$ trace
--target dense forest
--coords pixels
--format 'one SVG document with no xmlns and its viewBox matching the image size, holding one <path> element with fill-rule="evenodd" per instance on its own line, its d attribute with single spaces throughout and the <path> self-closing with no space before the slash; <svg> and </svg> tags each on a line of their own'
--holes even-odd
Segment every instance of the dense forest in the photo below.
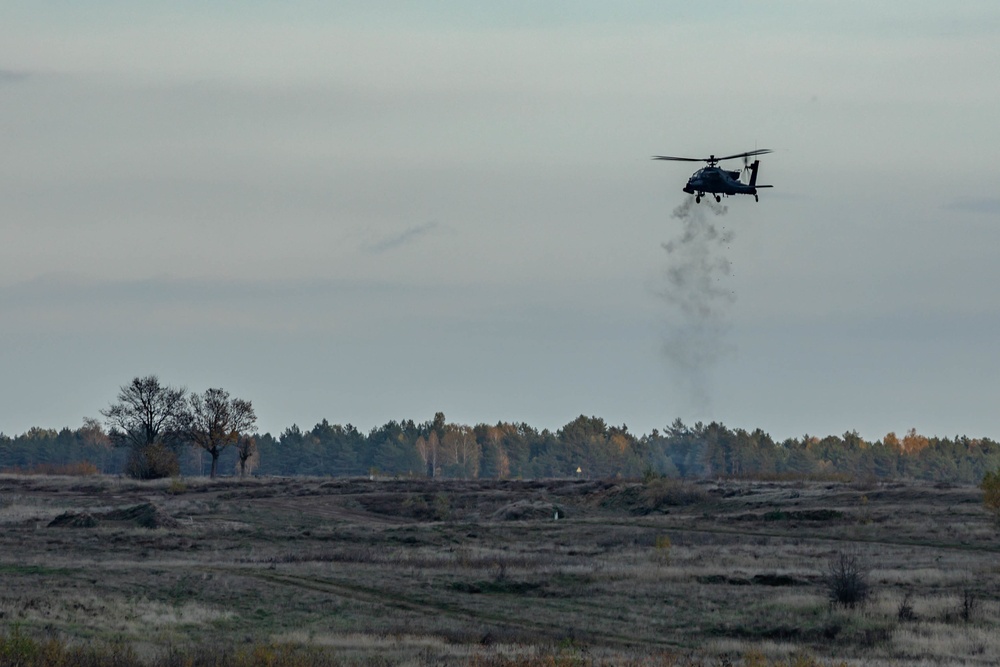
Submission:
<svg viewBox="0 0 1000 667">
<path fill-rule="evenodd" d="M 307 431 L 293 424 L 279 435 L 255 434 L 257 453 L 248 467 L 254 475 L 419 476 L 450 478 L 636 478 L 651 474 L 689 478 L 716 477 L 818 477 L 868 481 L 890 478 L 907 478 L 956 483 L 978 483 L 987 471 L 1000 468 L 1000 444 L 989 439 L 924 437 L 911 430 L 899 438 L 892 432 L 876 442 L 867 442 L 854 432 L 820 438 L 809 435 L 777 442 L 761 430 L 731 429 L 720 423 L 686 425 L 679 420 L 663 430 L 637 436 L 625 426 L 611 426 L 598 417 L 581 416 L 554 432 L 514 423 L 467 425 L 448 423 L 440 412 L 429 422 L 391 421 L 366 433 L 352 426 L 320 422 Z M 113 445 L 100 422 L 89 418 L 81 428 L 59 430 L 35 428 L 13 438 L 0 433 L 0 472 L 94 472 L 122 474 L 127 452 Z M 181 475 L 207 475 L 212 461 L 201 448 L 177 446 Z M 222 474 L 238 474 L 239 467 L 234 447 L 223 450 L 218 467 Z"/>
</svg>

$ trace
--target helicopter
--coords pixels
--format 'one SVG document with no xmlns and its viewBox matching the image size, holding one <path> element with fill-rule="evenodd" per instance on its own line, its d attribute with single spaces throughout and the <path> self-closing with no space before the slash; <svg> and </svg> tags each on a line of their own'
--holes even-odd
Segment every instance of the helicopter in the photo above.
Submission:
<svg viewBox="0 0 1000 667">
<path fill-rule="evenodd" d="M 702 197 L 708 194 L 713 194 L 717 202 L 721 202 L 721 197 L 738 194 L 754 195 L 755 201 L 759 201 L 757 189 L 774 187 L 770 185 L 760 185 L 756 183 L 759 162 L 758 158 L 748 165 L 748 158 L 773 152 L 769 149 L 758 149 L 752 151 L 721 157 L 711 155 L 707 158 L 695 158 L 664 156 L 652 156 L 656 160 L 662 160 L 696 162 L 706 162 L 708 166 L 701 168 L 690 177 L 682 191 L 695 195 L 695 203 L 700 203 Z M 750 171 L 748 183 L 741 182 L 742 171 L 730 171 L 718 166 L 718 162 L 742 157 L 744 161 L 743 172 Z"/>
</svg>

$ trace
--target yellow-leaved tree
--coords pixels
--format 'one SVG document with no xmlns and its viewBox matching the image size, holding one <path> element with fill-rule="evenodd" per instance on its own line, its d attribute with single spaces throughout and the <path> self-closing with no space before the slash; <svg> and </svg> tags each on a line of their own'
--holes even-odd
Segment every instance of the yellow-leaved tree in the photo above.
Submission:
<svg viewBox="0 0 1000 667">
<path fill-rule="evenodd" d="M 1000 468 L 998 470 L 987 472 L 982 481 L 980 487 L 984 493 L 983 502 L 985 507 L 1000 521 Z"/>
</svg>

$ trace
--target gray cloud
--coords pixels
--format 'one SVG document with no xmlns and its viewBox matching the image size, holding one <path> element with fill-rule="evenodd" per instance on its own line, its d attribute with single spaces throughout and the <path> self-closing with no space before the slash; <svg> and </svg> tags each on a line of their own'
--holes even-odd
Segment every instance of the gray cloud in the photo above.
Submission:
<svg viewBox="0 0 1000 667">
<path fill-rule="evenodd" d="M 379 254 L 411 244 L 439 229 L 439 223 L 435 221 L 430 221 L 425 223 L 412 226 L 401 232 L 372 241 L 365 242 L 361 246 L 361 250 L 369 254 Z"/>
</svg>

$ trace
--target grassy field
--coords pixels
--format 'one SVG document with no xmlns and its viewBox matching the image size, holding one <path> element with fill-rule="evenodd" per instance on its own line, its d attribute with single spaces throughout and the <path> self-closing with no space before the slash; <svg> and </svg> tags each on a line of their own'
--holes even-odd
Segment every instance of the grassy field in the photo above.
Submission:
<svg viewBox="0 0 1000 667">
<path fill-rule="evenodd" d="M 862 487 L 832 482 L 638 482 L 573 480 L 529 482 L 325 479 L 175 480 L 142 483 L 105 477 L 0 476 L 0 636 L 59 640 L 62 646 L 126 647 L 140 660 L 156 661 L 172 651 L 251 651 L 270 646 L 304 647 L 340 664 L 682 664 L 807 664 L 812 661 L 866 665 L 993 665 L 1000 659 L 1000 528 L 983 509 L 978 489 L 895 483 Z M 830 560 L 844 552 L 866 563 L 874 594 L 868 603 L 850 609 L 830 604 L 827 583 Z"/>
</svg>

